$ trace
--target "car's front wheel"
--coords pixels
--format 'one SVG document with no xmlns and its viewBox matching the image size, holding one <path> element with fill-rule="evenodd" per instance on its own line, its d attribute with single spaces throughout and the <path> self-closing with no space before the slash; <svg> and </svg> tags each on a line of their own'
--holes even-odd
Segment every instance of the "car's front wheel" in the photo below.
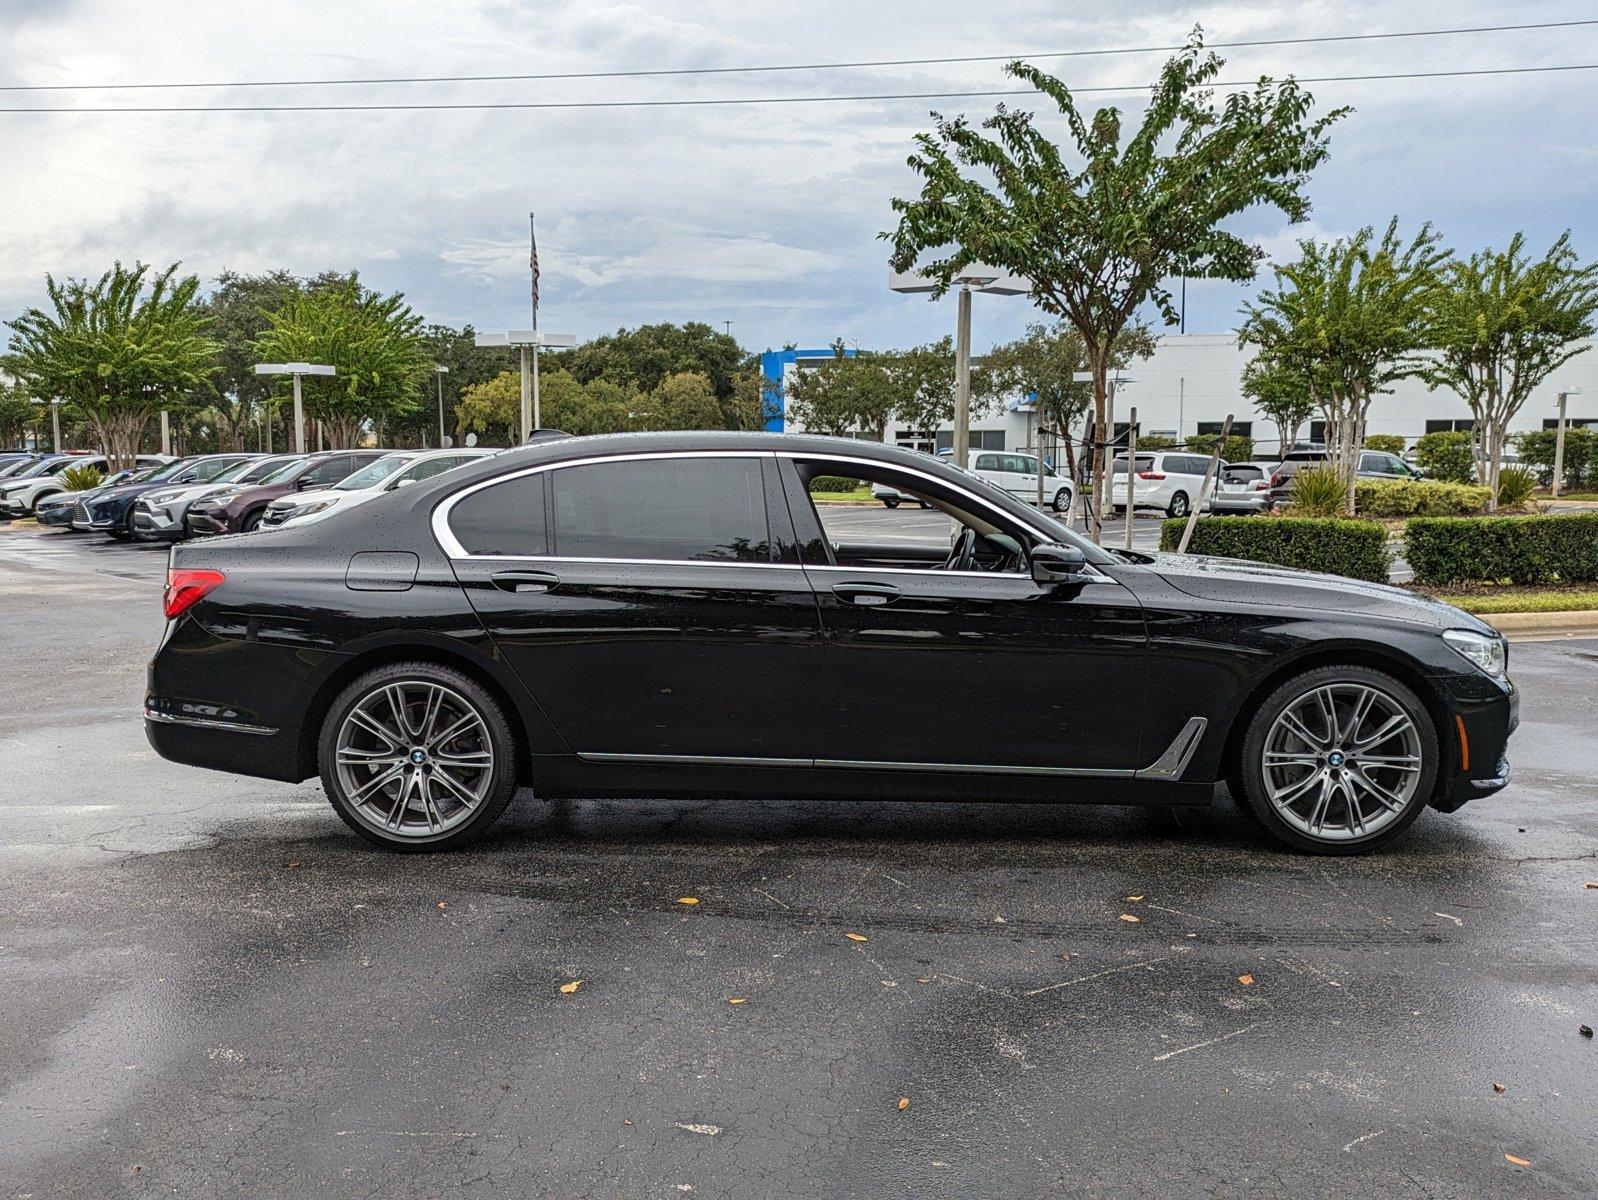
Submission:
<svg viewBox="0 0 1598 1200">
<path fill-rule="evenodd" d="M 486 690 L 465 673 L 431 663 L 411 662 L 380 667 L 357 678 L 335 699 L 324 720 L 319 743 L 319 767 L 324 788 L 336 812 L 352 829 L 372 841 L 396 850 L 431 850 L 464 844 L 480 836 L 507 807 L 517 787 L 515 738 L 504 711 Z"/>
<path fill-rule="evenodd" d="M 882 502 L 887 509 L 894 509 L 898 507 L 900 502 L 899 498 L 895 497 L 883 497 Z"/>
<path fill-rule="evenodd" d="M 1069 490 L 1062 488 L 1054 494 L 1051 507 L 1057 513 L 1063 513 L 1068 512 L 1071 506 L 1071 494 Z"/>
<path fill-rule="evenodd" d="M 1364 667 L 1344 666 L 1313 669 L 1284 682 L 1258 708 L 1244 738 L 1237 770 L 1243 789 L 1242 800 L 1272 836 L 1295 849 L 1324 855 L 1366 852 L 1393 840 L 1417 818 L 1431 796 L 1439 767 L 1440 752 L 1437 734 L 1428 710 L 1412 690 L 1388 674 Z"/>
</svg>

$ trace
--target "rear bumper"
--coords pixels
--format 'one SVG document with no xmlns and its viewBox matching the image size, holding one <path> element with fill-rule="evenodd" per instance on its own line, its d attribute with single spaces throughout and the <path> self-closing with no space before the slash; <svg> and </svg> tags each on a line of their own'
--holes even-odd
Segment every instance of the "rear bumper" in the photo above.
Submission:
<svg viewBox="0 0 1598 1200">
<path fill-rule="evenodd" d="M 1257 514 L 1267 512 L 1272 505 L 1267 492 L 1246 494 L 1233 494 L 1219 493 L 1212 497 L 1210 504 L 1210 511 L 1216 513 L 1241 514 Z"/>
</svg>

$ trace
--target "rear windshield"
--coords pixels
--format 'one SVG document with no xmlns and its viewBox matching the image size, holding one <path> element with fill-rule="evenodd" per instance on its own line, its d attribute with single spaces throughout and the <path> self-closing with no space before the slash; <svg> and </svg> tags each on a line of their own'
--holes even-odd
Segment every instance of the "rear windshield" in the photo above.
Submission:
<svg viewBox="0 0 1598 1200">
<path fill-rule="evenodd" d="M 1154 464 L 1154 455 L 1144 455 L 1140 454 L 1135 457 L 1136 469 L 1139 473 L 1153 470 Z M 1115 459 L 1113 465 L 1113 472 L 1125 474 L 1127 467 L 1127 457 L 1123 454 Z"/>
</svg>

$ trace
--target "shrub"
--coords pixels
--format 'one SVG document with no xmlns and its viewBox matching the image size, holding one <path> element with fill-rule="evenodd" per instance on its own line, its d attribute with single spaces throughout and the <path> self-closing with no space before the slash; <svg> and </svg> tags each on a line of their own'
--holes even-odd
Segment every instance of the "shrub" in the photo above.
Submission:
<svg viewBox="0 0 1598 1200">
<path fill-rule="evenodd" d="M 1378 522 L 1338 519 L 1287 517 L 1209 517 L 1198 520 L 1189 549 L 1193 553 L 1236 558 L 1380 582 L 1388 580 L 1386 532 Z M 1186 521 L 1172 518 L 1163 522 L 1161 548 L 1174 551 Z"/>
<path fill-rule="evenodd" d="M 66 491 L 84 491 L 98 486 L 105 476 L 99 469 L 91 466 L 75 466 L 63 470 L 58 477 Z"/>
<path fill-rule="evenodd" d="M 1475 455 L 1473 434 L 1467 431 L 1443 431 L 1424 435 L 1416 442 L 1416 457 L 1418 465 L 1436 480 L 1467 484 L 1475 482 Z"/>
<path fill-rule="evenodd" d="M 1317 518 L 1338 516 L 1343 513 L 1346 500 L 1346 487 L 1336 472 L 1328 467 L 1313 467 L 1299 470 L 1292 478 L 1289 494 L 1289 506 L 1295 516 Z"/>
<path fill-rule="evenodd" d="M 809 485 L 809 490 L 813 492 L 832 494 L 853 492 L 860 487 L 860 481 L 854 478 L 826 475 L 818 475 L 811 479 Z"/>
<path fill-rule="evenodd" d="M 1138 451 L 1177 450 L 1178 444 L 1175 438 L 1163 435 L 1150 435 L 1144 436 L 1140 435 L 1137 444 Z"/>
<path fill-rule="evenodd" d="M 1563 466 L 1564 486 L 1574 488 L 1586 483 L 1598 483 L 1598 430 L 1567 426 Z M 1546 429 L 1520 433 L 1513 438 L 1523 464 L 1537 468 L 1542 476 L 1551 477 L 1556 449 L 1556 430 Z"/>
<path fill-rule="evenodd" d="M 1226 439 L 1222 453 L 1223 460 L 1233 462 L 1248 461 L 1254 458 L 1254 446 L 1252 438 L 1248 436 L 1233 434 Z M 1196 435 L 1188 439 L 1184 448 L 1191 451 L 1207 454 L 1212 453 L 1219 436 L 1214 434 Z"/>
<path fill-rule="evenodd" d="M 1405 440 L 1401 435 L 1385 434 L 1375 434 L 1366 436 L 1364 443 L 1364 449 L 1401 455 L 1405 449 Z"/>
<path fill-rule="evenodd" d="M 1356 481 L 1356 503 L 1358 513 L 1363 516 L 1388 519 L 1415 516 L 1465 516 L 1485 511 L 1490 490 L 1481 486 L 1425 480 L 1388 481 L 1361 479 Z"/>
<path fill-rule="evenodd" d="M 1525 466 L 1509 466 L 1500 468 L 1498 484 L 1498 503 L 1500 507 L 1517 507 L 1525 504 L 1535 492 L 1538 482 L 1536 473 Z"/>
<path fill-rule="evenodd" d="M 1404 534 L 1406 557 L 1419 583 L 1430 584 L 1473 582 L 1531 584 L 1598 580 L 1598 512 L 1554 515 L 1465 518 L 1417 518 L 1407 523 Z"/>
</svg>

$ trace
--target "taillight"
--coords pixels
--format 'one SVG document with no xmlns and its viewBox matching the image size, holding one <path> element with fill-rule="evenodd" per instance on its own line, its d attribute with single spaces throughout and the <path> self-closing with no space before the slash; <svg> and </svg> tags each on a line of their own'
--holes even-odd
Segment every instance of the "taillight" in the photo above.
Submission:
<svg viewBox="0 0 1598 1200">
<path fill-rule="evenodd" d="M 1166 478 L 1165 474 L 1151 471 L 1143 471 L 1138 473 L 1138 478 L 1151 481 L 1160 481 Z"/>
<path fill-rule="evenodd" d="M 180 569 L 172 568 L 168 571 L 167 583 L 163 596 L 164 611 L 167 619 L 174 620 L 225 581 L 224 573 L 213 570 Z"/>
<path fill-rule="evenodd" d="M 1283 477 L 1278 474 L 1273 473 L 1270 479 L 1268 486 L 1273 489 L 1283 486 Z"/>
</svg>

